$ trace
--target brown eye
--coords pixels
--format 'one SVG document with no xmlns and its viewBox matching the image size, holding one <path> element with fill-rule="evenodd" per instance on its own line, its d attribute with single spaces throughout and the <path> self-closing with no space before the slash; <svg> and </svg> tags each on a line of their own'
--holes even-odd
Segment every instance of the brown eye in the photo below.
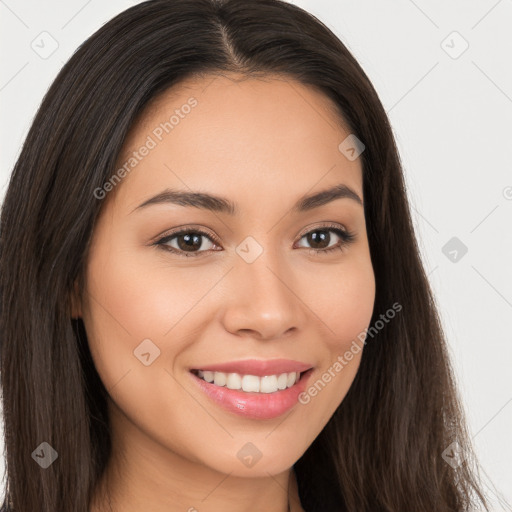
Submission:
<svg viewBox="0 0 512 512">
<path fill-rule="evenodd" d="M 312 246 L 308 249 L 314 253 L 329 253 L 334 250 L 338 249 L 341 250 L 355 239 L 355 234 L 336 227 L 321 227 L 310 231 L 301 237 L 301 240 L 305 238 L 307 242 Z M 330 245 L 332 241 L 336 242 L 336 237 L 340 240 L 334 245 Z M 334 237 L 329 233 L 335 233 Z"/>
<path fill-rule="evenodd" d="M 202 239 L 203 235 L 196 233 L 187 233 L 181 234 L 175 236 L 177 243 L 179 250 L 190 251 L 199 250 L 203 244 Z"/>
<path fill-rule="evenodd" d="M 312 248 L 317 249 L 323 249 L 328 248 L 331 237 L 330 230 L 315 230 L 305 235 L 308 243 L 312 245 Z"/>
<path fill-rule="evenodd" d="M 157 241 L 156 244 L 171 252 L 186 256 L 194 256 L 203 252 L 207 252 L 210 248 L 204 249 L 204 239 L 208 239 L 212 243 L 211 236 L 202 231 L 189 229 L 187 230 L 183 230 L 169 234 Z"/>
</svg>

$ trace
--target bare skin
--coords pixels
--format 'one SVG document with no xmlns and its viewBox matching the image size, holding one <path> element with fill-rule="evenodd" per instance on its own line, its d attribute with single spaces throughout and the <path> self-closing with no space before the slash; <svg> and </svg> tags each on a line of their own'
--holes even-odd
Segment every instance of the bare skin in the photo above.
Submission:
<svg viewBox="0 0 512 512">
<path fill-rule="evenodd" d="M 370 323 L 375 297 L 375 281 L 369 250 L 363 206 L 354 199 L 342 197 L 305 212 L 292 212 L 292 206 L 302 197 L 343 183 L 363 199 L 361 159 L 349 160 L 337 147 L 349 134 L 329 107 L 329 100 L 317 91 L 283 78 L 247 79 L 239 81 L 233 75 L 190 79 L 162 95 L 145 111 L 128 136 L 118 166 L 152 137 L 157 143 L 105 198 L 104 208 L 95 227 L 86 269 L 86 291 L 73 297 L 73 316 L 83 318 L 95 366 L 110 396 L 109 409 L 114 450 L 104 478 L 91 505 L 91 512 L 110 511 L 104 490 L 108 484 L 113 512 L 194 512 L 287 512 L 289 488 L 291 511 L 302 512 L 292 466 L 316 438 L 347 393 L 359 368 L 361 350 L 306 404 L 296 403 L 290 411 L 274 419 L 250 419 L 222 408 L 200 390 L 189 370 L 203 365 L 243 359 L 290 359 L 310 363 L 314 370 L 308 383 L 316 383 Z M 205 192 L 230 199 L 240 211 L 235 215 L 168 203 L 137 207 L 166 188 Z M 190 227 L 206 232 L 188 258 L 171 252 L 164 247 L 185 253 L 186 246 L 178 236 L 162 245 L 152 245 L 174 228 Z M 153 131 L 193 96 L 197 102 L 159 141 Z M 250 235 L 263 251 L 249 264 L 235 249 Z M 146 338 L 161 352 L 147 367 L 133 353 Z M 237 454 L 250 441 L 263 455 L 251 468 L 242 463 Z M 355 239 L 345 245 L 330 225 L 355 233 Z M 311 233 L 325 233 L 324 244 L 312 245 Z M 342 250 L 324 251 L 338 245 Z"/>
</svg>

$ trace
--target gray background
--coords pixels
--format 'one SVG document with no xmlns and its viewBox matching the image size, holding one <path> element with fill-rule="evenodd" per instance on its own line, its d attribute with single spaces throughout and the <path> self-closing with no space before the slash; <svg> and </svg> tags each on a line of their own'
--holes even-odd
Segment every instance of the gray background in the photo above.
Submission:
<svg viewBox="0 0 512 512">
<path fill-rule="evenodd" d="M 376 1 L 294 0 L 295 4 L 311 12 L 332 29 L 354 54 L 372 81 L 390 117 L 404 165 L 414 219 L 425 265 L 437 298 L 467 414 L 471 435 L 485 472 L 485 484 L 496 510 L 512 510 L 512 370 L 512 337 L 510 327 L 512 315 L 512 153 L 512 64 L 512 0 L 456 1 L 397 0 L 393 2 Z M 3 200 L 10 172 L 43 94 L 76 47 L 113 16 L 137 2 L 126 0 L 103 2 L 96 0 L 0 0 L 1 73 L 0 78 L 0 202 Z M 0 477 L 5 465 L 1 458 Z"/>
</svg>

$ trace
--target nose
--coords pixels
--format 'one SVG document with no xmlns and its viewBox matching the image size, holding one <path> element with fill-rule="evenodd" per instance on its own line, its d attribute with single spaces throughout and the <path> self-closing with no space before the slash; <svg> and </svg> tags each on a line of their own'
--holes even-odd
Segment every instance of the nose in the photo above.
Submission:
<svg viewBox="0 0 512 512">
<path fill-rule="evenodd" d="M 224 308 L 222 321 L 226 330 L 236 335 L 249 336 L 258 339 L 267 340 L 280 338 L 302 328 L 302 323 L 306 317 L 304 303 L 294 290 L 297 286 L 297 279 L 293 277 L 291 270 L 264 251 L 262 255 L 254 262 L 248 263 L 242 260 L 236 262 L 235 267 L 230 273 L 227 293 L 228 297 Z"/>
</svg>

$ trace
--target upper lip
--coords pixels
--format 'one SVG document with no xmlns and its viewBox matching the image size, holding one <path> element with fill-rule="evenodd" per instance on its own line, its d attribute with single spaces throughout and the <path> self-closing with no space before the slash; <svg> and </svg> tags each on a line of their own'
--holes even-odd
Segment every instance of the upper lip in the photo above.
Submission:
<svg viewBox="0 0 512 512">
<path fill-rule="evenodd" d="M 305 363 L 297 361 L 285 359 L 257 360 L 252 359 L 233 361 L 216 364 L 207 364 L 193 368 L 194 370 L 215 371 L 227 373 L 236 373 L 244 375 L 264 376 L 273 375 L 278 375 L 284 373 L 298 372 L 300 373 L 309 370 L 313 366 L 309 363 Z"/>
</svg>

